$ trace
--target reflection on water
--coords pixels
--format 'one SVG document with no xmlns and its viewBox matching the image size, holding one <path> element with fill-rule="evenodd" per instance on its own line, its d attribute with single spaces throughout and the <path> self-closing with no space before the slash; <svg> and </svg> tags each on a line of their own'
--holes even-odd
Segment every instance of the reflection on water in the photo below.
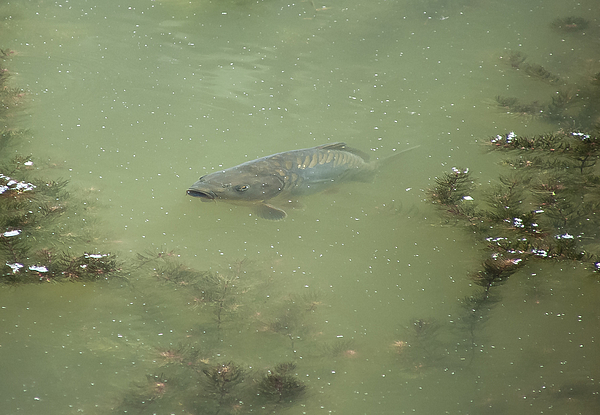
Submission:
<svg viewBox="0 0 600 415">
<path fill-rule="evenodd" d="M 96 4 L 78 0 L 59 2 L 22 2 L 0 6 L 3 19 L 0 46 L 16 51 L 3 62 L 10 71 L 10 85 L 27 91 L 18 109 L 2 119 L 5 128 L 29 128 L 0 149 L 3 170 L 19 155 L 17 175 L 28 174 L 32 181 L 1 171 L 6 176 L 38 187 L 69 180 L 59 193 L 29 202 L 25 190 L 11 212 L 25 212 L 1 230 L 3 248 L 20 239 L 28 246 L 23 268 L 42 275 L 41 263 L 68 266 L 70 280 L 90 273 L 86 282 L 7 285 L 0 292 L 2 335 L 2 405 L 6 413 L 299 413 L 329 412 L 348 413 L 589 413 L 598 407 L 598 387 L 595 379 L 598 279 L 578 261 L 533 261 L 520 265 L 492 289 L 493 301 L 468 303 L 482 287 L 472 275 L 487 276 L 488 241 L 473 237 L 473 229 L 431 207 L 428 192 L 451 167 L 465 166 L 477 177 L 472 196 L 507 170 L 498 153 L 482 151 L 481 143 L 514 130 L 518 137 L 591 126 L 597 121 L 598 11 L 594 1 L 514 3 L 385 1 L 373 3 L 263 2 L 106 1 Z M 202 175 L 267 155 L 342 140 L 378 159 L 415 145 L 421 146 L 379 172 L 373 183 L 350 183 L 333 191 L 305 197 L 283 222 L 261 221 L 243 207 L 200 202 L 185 195 L 186 188 Z M 596 235 L 578 223 L 586 248 L 593 253 Z M 21 276 L 7 258 L 2 278 Z M 97 266 L 109 252 L 116 262 L 106 269 Z"/>
</svg>

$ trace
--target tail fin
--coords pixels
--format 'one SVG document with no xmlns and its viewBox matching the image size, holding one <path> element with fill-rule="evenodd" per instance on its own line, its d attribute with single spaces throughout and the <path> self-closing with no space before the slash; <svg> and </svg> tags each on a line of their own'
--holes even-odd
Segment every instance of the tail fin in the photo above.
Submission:
<svg viewBox="0 0 600 415">
<path fill-rule="evenodd" d="M 415 145 L 417 146 L 410 147 L 410 148 L 399 151 L 394 154 L 381 159 L 376 162 L 376 168 L 379 169 L 389 166 L 391 163 L 395 161 L 398 156 L 404 153 L 415 149 L 421 146 L 419 145 Z"/>
</svg>

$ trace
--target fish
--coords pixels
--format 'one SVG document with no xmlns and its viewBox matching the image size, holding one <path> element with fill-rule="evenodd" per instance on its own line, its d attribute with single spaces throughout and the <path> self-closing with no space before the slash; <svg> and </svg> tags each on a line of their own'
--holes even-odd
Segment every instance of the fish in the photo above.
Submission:
<svg viewBox="0 0 600 415">
<path fill-rule="evenodd" d="M 286 202 L 293 198 L 323 191 L 341 182 L 356 181 L 368 182 L 372 179 L 380 164 L 379 162 L 369 162 L 369 158 L 365 153 L 347 146 L 345 142 L 337 142 L 309 148 L 287 151 L 252 160 L 230 168 L 205 175 L 201 177 L 187 189 L 187 194 L 206 202 L 215 201 L 222 201 L 232 204 L 252 206 L 259 217 L 270 220 L 282 220 L 288 215 L 278 202 Z"/>
</svg>

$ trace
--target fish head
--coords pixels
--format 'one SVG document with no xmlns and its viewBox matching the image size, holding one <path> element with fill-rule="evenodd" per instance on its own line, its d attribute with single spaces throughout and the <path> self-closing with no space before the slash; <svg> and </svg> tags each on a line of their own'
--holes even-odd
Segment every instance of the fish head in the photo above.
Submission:
<svg viewBox="0 0 600 415">
<path fill-rule="evenodd" d="M 277 196 L 283 188 L 284 184 L 283 179 L 277 175 L 269 174 L 261 174 L 239 171 L 234 168 L 213 173 L 203 176 L 187 190 L 187 194 L 191 196 L 198 197 L 203 201 L 223 200 L 231 203 L 242 202 L 256 202 L 265 200 Z"/>
</svg>

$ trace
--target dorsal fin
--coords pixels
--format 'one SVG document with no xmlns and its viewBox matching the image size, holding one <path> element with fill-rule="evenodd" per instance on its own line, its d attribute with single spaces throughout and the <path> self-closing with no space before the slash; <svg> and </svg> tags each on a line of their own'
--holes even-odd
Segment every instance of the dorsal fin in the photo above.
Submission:
<svg viewBox="0 0 600 415">
<path fill-rule="evenodd" d="M 331 143 L 318 146 L 316 147 L 320 149 L 337 150 L 346 150 L 347 144 L 343 142 L 334 142 L 336 143 Z"/>
<path fill-rule="evenodd" d="M 315 147 L 319 149 L 332 150 L 345 151 L 361 157 L 365 162 L 369 162 L 369 155 L 361 151 L 347 146 L 347 144 L 343 142 L 337 142 L 333 143 L 327 144 Z"/>
</svg>

